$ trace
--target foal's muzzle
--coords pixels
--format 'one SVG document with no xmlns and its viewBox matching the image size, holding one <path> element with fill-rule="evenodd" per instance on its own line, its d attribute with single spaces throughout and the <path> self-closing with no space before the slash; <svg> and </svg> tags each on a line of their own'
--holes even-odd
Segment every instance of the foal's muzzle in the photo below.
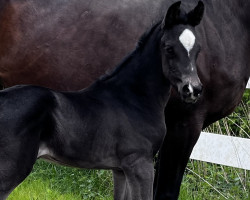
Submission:
<svg viewBox="0 0 250 200">
<path fill-rule="evenodd" d="M 182 86 L 178 88 L 180 94 L 183 101 L 187 103 L 194 103 L 198 100 L 201 95 L 203 87 L 201 83 L 200 82 L 197 84 L 193 84 L 189 82 L 190 83 L 188 83 L 181 85 Z"/>
</svg>

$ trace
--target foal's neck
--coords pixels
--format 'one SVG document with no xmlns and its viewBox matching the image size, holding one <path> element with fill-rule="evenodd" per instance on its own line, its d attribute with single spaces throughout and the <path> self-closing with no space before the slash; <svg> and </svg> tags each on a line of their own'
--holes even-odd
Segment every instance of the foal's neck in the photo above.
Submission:
<svg viewBox="0 0 250 200">
<path fill-rule="evenodd" d="M 143 36 L 143 39 L 139 43 L 137 49 L 130 55 L 116 68 L 112 74 L 106 76 L 100 80 L 100 83 L 107 86 L 111 90 L 115 93 L 119 93 L 119 97 L 127 98 L 129 100 L 134 101 L 138 100 L 145 105 L 150 105 L 148 104 L 156 105 L 161 107 L 165 107 L 169 95 L 170 85 L 166 79 L 163 74 L 162 67 L 160 46 L 161 34 L 160 25 L 155 25 L 149 32 L 147 35 Z"/>
</svg>

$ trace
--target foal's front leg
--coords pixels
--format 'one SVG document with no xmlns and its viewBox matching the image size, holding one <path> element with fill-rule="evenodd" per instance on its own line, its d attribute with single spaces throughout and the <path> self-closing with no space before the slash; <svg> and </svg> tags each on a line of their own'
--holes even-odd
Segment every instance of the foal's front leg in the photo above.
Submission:
<svg viewBox="0 0 250 200">
<path fill-rule="evenodd" d="M 124 164 L 123 167 L 124 173 L 126 177 L 126 200 L 152 200 L 153 198 L 153 189 L 154 169 L 153 162 L 152 158 L 138 158 L 131 163 L 129 158 Z"/>
<path fill-rule="evenodd" d="M 121 170 L 114 170 L 111 172 L 113 172 L 114 188 L 114 200 L 125 200 L 126 198 L 126 178 L 124 172 Z"/>
</svg>

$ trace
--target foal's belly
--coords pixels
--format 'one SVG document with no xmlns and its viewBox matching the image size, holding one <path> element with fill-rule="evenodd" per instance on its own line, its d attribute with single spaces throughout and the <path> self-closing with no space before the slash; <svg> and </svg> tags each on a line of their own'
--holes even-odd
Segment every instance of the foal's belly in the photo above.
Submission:
<svg viewBox="0 0 250 200">
<path fill-rule="evenodd" d="M 52 115 L 54 124 L 41 136 L 42 139 L 39 145 L 39 150 L 37 158 L 41 158 L 64 165 L 81 168 L 102 169 L 107 169 L 120 168 L 122 163 L 128 156 L 133 155 L 136 157 L 143 156 L 148 158 L 152 158 L 153 148 L 158 150 L 165 134 L 165 125 L 164 120 L 161 114 L 154 116 L 151 114 L 157 124 L 150 124 L 149 118 L 143 117 L 134 110 L 128 108 L 125 110 L 121 109 L 113 109 L 109 103 L 96 104 L 83 98 L 77 98 L 80 102 L 71 100 L 69 96 L 57 95 L 57 99 L 61 99 L 57 103 L 57 107 Z M 133 116 L 139 116 L 134 120 L 130 120 L 136 118 Z"/>
<path fill-rule="evenodd" d="M 81 168 L 92 169 L 114 169 L 119 168 L 119 161 L 116 156 L 114 151 L 110 151 L 108 152 L 104 149 L 103 148 L 102 152 L 98 151 L 84 150 L 86 151 L 80 150 L 79 149 L 79 153 L 74 152 L 70 149 L 66 147 L 66 149 L 65 148 L 62 155 L 62 153 L 58 153 L 54 148 L 49 148 L 46 144 L 42 143 L 39 148 L 39 153 L 38 151 L 37 159 L 41 158 L 41 159 L 54 163 L 66 166 Z"/>
<path fill-rule="evenodd" d="M 96 134 L 98 135 L 97 139 L 93 140 L 92 142 L 88 142 L 82 138 L 78 138 L 75 140 L 68 143 L 66 142 L 62 143 L 59 145 L 50 145 L 54 143 L 43 141 L 40 143 L 37 158 L 41 158 L 46 160 L 52 162 L 62 165 L 80 168 L 95 169 L 121 169 L 123 161 L 130 157 L 136 158 L 143 157 L 152 158 L 152 141 L 145 137 L 138 134 L 126 134 L 121 137 L 117 137 L 113 135 L 119 135 L 119 133 L 109 134 Z"/>
</svg>

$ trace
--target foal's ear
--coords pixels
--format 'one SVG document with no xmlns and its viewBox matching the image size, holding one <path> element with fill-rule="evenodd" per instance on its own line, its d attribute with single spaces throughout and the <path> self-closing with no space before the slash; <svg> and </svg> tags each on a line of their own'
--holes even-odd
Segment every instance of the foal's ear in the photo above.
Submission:
<svg viewBox="0 0 250 200">
<path fill-rule="evenodd" d="M 164 19 L 163 20 L 161 27 L 163 29 L 171 28 L 178 20 L 180 16 L 180 9 L 181 1 L 179 1 L 175 3 L 170 6 L 168 10 Z"/>
<path fill-rule="evenodd" d="M 199 1 L 197 6 L 191 11 L 187 14 L 188 22 L 189 25 L 193 26 L 197 26 L 200 22 L 203 16 L 204 12 L 204 3 L 201 1 Z"/>
</svg>

